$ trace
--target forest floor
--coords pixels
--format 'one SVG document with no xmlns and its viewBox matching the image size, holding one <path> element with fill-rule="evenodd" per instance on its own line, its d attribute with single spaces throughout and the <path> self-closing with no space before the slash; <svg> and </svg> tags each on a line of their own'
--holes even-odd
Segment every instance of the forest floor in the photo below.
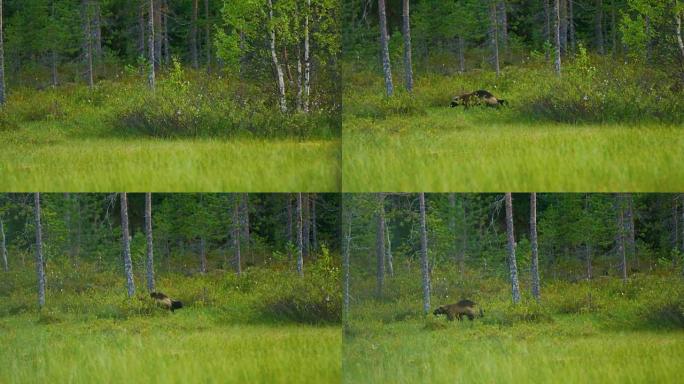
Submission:
<svg viewBox="0 0 684 384">
<path fill-rule="evenodd" d="M 473 298 L 484 310 L 484 316 L 473 321 L 449 322 L 445 317 L 421 315 L 420 282 L 414 277 L 401 276 L 386 289 L 388 299 L 381 301 L 369 297 L 352 307 L 350 321 L 344 339 L 343 356 L 343 375 L 345 383 L 408 383 L 419 382 L 442 383 L 465 382 L 491 383 L 508 382 L 559 383 L 617 383 L 634 382 L 667 383 L 680 382 L 684 369 L 684 285 L 678 273 L 669 278 L 654 276 L 638 276 L 624 285 L 619 279 L 607 278 L 576 283 L 548 282 L 542 286 L 542 304 L 535 304 L 527 292 L 523 292 L 523 302 L 515 307 L 510 302 L 510 285 L 502 278 L 479 280 L 462 285 L 441 274 L 433 283 L 432 310 L 440 305 L 455 302 L 461 297 Z M 366 287 L 372 292 L 373 280 L 367 278 Z M 521 289 L 527 289 L 527 282 L 521 282 Z M 357 286 L 356 297 L 361 296 Z"/>
<path fill-rule="evenodd" d="M 222 192 L 235 191 L 336 191 L 340 189 L 339 140 L 318 140 L 304 141 L 283 139 L 235 138 L 190 138 L 168 139 L 137 137 L 101 137 L 71 133 L 60 125 L 38 122 L 28 124 L 17 130 L 0 131 L 0 172 L 3 176 L 0 185 L 3 190 L 22 191 L 111 191 L 116 190 L 173 192 L 210 191 Z"/>
<path fill-rule="evenodd" d="M 612 191 L 679 191 L 684 189 L 684 169 L 671 166 L 684 161 L 684 129 L 680 126 L 650 124 L 631 126 L 616 124 L 519 123 L 503 121 L 507 112 L 481 107 L 468 110 L 449 108 L 447 98 L 444 107 L 428 108 L 426 115 L 392 116 L 379 120 L 363 117 L 345 117 L 342 144 L 343 164 L 343 189 L 347 192 L 420 191 L 444 192 L 451 191 L 547 191 L 551 192 Z"/>
<path fill-rule="evenodd" d="M 186 310 L 152 317 L 132 318 L 124 320 L 105 319 L 77 320 L 52 319 L 48 316 L 20 315 L 0 319 L 0 356 L 4 362 L 0 375 L 0 382 L 7 383 L 41 382 L 46 383 L 142 382 L 151 383 L 212 383 L 239 382 L 262 383 L 331 383 L 339 381 L 341 374 L 341 334 L 339 326 L 269 325 L 224 324 L 204 311 Z"/>
</svg>

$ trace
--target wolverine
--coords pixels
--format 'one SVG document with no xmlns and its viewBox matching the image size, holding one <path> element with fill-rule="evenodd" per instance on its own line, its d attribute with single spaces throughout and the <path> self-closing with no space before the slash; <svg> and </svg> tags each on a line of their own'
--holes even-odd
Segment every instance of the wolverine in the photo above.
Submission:
<svg viewBox="0 0 684 384">
<path fill-rule="evenodd" d="M 436 316 L 439 315 L 446 315 L 448 320 L 453 321 L 456 317 L 460 321 L 465 316 L 472 321 L 476 317 L 483 317 L 483 312 L 481 308 L 478 313 L 472 308 L 478 304 L 468 299 L 462 299 L 458 303 L 454 304 L 445 305 L 438 308 L 432 313 Z"/>
<path fill-rule="evenodd" d="M 460 95 L 453 97 L 450 105 L 452 108 L 461 105 L 463 105 L 467 110 L 470 106 L 483 104 L 487 106 L 493 107 L 497 107 L 503 105 L 507 105 L 507 101 L 503 99 L 498 99 L 491 93 L 485 90 L 477 90 L 477 91 Z"/>
<path fill-rule="evenodd" d="M 173 312 L 176 308 L 177 309 L 183 308 L 183 303 L 180 301 L 174 300 L 170 298 L 164 294 L 160 292 L 150 292 L 150 297 L 155 300 L 155 302 L 159 304 L 165 308 Z"/>
</svg>

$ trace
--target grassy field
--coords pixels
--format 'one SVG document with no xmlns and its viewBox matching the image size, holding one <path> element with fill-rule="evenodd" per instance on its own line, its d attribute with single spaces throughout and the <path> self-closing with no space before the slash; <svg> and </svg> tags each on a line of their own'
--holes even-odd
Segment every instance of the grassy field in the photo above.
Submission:
<svg viewBox="0 0 684 384">
<path fill-rule="evenodd" d="M 178 139 L 71 137 L 60 130 L 36 124 L 17 131 L 0 132 L 0 172 L 4 175 L 0 184 L 0 189 L 7 191 L 86 191 L 90 192 L 119 190 L 134 191 L 173 191 L 184 192 L 199 191 L 210 192 L 248 191 L 281 192 L 308 191 L 332 192 L 340 189 L 339 141 L 333 140 L 302 141 L 282 139 Z"/>
<path fill-rule="evenodd" d="M 180 311 L 174 314 L 166 313 L 154 317 L 123 320 L 55 321 L 46 316 L 23 315 L 0 319 L 0 356 L 6 364 L 0 373 L 0 383 L 57 382 L 89 383 L 96 382 L 157 382 L 164 383 L 217 382 L 277 382 L 330 383 L 337 382 L 341 374 L 341 333 L 339 327 L 320 327 L 300 325 L 236 325 L 222 324 L 206 313 L 194 311 Z"/>
<path fill-rule="evenodd" d="M 443 383 L 463 382 L 486 383 L 513 382 L 554 383 L 621 382 L 678 383 L 684 371 L 684 362 L 680 357 L 684 350 L 684 290 L 680 277 L 634 277 L 624 286 L 618 279 L 606 278 L 593 282 L 568 283 L 564 282 L 547 283 L 542 288 L 542 304 L 536 305 L 527 297 L 517 308 L 510 304 L 510 288 L 503 279 L 485 279 L 473 284 L 445 286 L 447 280 L 436 280 L 437 294 L 433 294 L 433 307 L 456 301 L 464 294 L 481 304 L 485 316 L 474 321 L 450 322 L 441 317 L 421 316 L 421 299 L 410 291 L 421 292 L 415 281 L 408 285 L 395 282 L 388 290 L 390 296 L 385 302 L 368 298 L 359 302 L 351 311 L 351 322 L 345 335 L 343 373 L 345 383 L 405 383 L 420 382 Z"/>
<path fill-rule="evenodd" d="M 426 114 L 411 116 L 393 116 L 380 120 L 356 117 L 345 119 L 342 144 L 343 164 L 343 189 L 348 192 L 413 191 L 538 191 L 579 192 L 649 191 L 672 192 L 684 190 L 684 170 L 672 165 L 684 161 L 684 129 L 680 126 L 649 124 L 634 126 L 615 124 L 525 123 L 505 120 L 509 112 L 484 109 L 452 109 L 446 106 L 428 109 Z"/>
</svg>

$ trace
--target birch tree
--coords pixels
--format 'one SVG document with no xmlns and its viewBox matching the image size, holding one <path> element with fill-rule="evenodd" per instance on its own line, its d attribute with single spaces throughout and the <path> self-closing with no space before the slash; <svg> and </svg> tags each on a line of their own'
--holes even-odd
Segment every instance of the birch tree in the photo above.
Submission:
<svg viewBox="0 0 684 384">
<path fill-rule="evenodd" d="M 410 17 L 410 0 L 402 0 L 403 5 L 402 10 L 404 53 L 405 86 L 408 92 L 412 92 L 413 88 L 413 74 L 412 63 L 411 40 Z"/>
<path fill-rule="evenodd" d="M 511 192 L 505 194 L 506 223 L 508 246 L 508 260 L 513 302 L 515 304 L 519 303 L 521 298 L 520 295 L 517 266 L 516 255 L 515 253 L 516 247 L 514 232 L 512 198 Z"/>
<path fill-rule="evenodd" d="M 530 231 L 531 253 L 532 258 L 531 263 L 532 285 L 532 294 L 536 301 L 540 301 L 540 283 L 538 265 L 538 251 L 537 228 L 537 198 L 536 193 L 531 193 L 530 200 Z"/>
<path fill-rule="evenodd" d="M 145 224 L 146 244 L 147 246 L 146 251 L 146 263 L 147 285 L 148 291 L 153 292 L 155 291 L 154 262 L 152 222 L 152 202 L 151 193 L 145 193 Z"/>
<path fill-rule="evenodd" d="M 386 15 L 385 0 L 378 0 L 379 21 L 380 33 L 380 41 L 382 56 L 382 63 L 385 80 L 386 94 L 388 97 L 393 95 L 394 88 L 392 78 L 390 58 L 389 47 L 389 38 L 387 28 L 387 20 Z"/>
<path fill-rule="evenodd" d="M 305 113 L 309 113 L 310 97 L 310 85 L 311 69 L 310 46 L 310 40 L 309 21 L 311 10 L 311 0 L 307 0 L 307 11 L 305 15 L 304 26 L 304 92 L 303 109 Z"/>
<path fill-rule="evenodd" d="M 40 308 L 43 308 L 45 304 L 45 294 L 46 280 L 44 267 L 45 265 L 43 253 L 42 228 L 41 223 L 41 208 L 40 193 L 34 193 L 34 215 L 35 235 L 36 241 L 35 245 L 36 259 L 36 268 L 38 284 L 38 303 Z"/>
<path fill-rule="evenodd" d="M 279 104 L 282 113 L 286 113 L 288 109 L 287 106 L 286 92 L 283 69 L 279 61 L 276 49 L 276 35 L 274 21 L 273 3 L 272 0 L 268 0 L 268 6 L 270 43 L 271 58 L 275 69 L 277 85 L 279 97 Z"/>
<path fill-rule="evenodd" d="M 93 67 L 93 53 L 92 40 L 91 25 L 89 0 L 82 0 L 81 6 L 83 37 L 82 48 L 84 60 L 86 68 L 86 80 L 90 89 L 94 88 Z"/>
<path fill-rule="evenodd" d="M 559 0 L 554 0 L 553 18 L 554 22 L 553 28 L 554 30 L 554 66 L 557 77 L 561 75 L 561 53 L 560 30 L 560 9 Z"/>
<path fill-rule="evenodd" d="M 148 84 L 151 90 L 155 90 L 155 34 L 154 17 L 155 11 L 154 0 L 149 0 L 149 31 L 148 35 L 149 57 L 149 63 Z"/>
<path fill-rule="evenodd" d="M 492 60 L 497 78 L 500 73 L 499 56 L 498 35 L 497 9 L 496 8 L 496 0 L 490 0 L 490 36 L 493 56 Z"/>
<path fill-rule="evenodd" d="M 426 217 L 425 197 L 424 193 L 420 193 L 419 196 L 420 222 L 420 241 L 422 278 L 423 300 L 423 311 L 425 315 L 429 314 L 430 308 L 430 276 L 428 256 L 427 230 Z"/>
<path fill-rule="evenodd" d="M 129 224 L 128 215 L 128 207 L 127 194 L 124 192 L 120 194 L 121 229 L 122 233 L 122 244 L 123 252 L 124 270 L 126 278 L 126 283 L 128 295 L 129 298 L 135 296 L 135 286 L 133 274 L 130 244 Z"/>
</svg>

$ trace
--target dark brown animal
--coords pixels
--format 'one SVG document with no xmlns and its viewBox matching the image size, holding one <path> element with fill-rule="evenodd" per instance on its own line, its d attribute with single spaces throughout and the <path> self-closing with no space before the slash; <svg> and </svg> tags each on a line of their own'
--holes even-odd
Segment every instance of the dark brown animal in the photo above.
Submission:
<svg viewBox="0 0 684 384">
<path fill-rule="evenodd" d="M 507 101 L 503 99 L 499 99 L 489 92 L 485 90 L 477 90 L 477 91 L 460 95 L 453 97 L 450 106 L 453 108 L 462 105 L 467 109 L 471 106 L 476 105 L 480 105 L 482 104 L 491 107 L 496 107 L 504 105 L 507 105 Z"/>
<path fill-rule="evenodd" d="M 160 292 L 150 292 L 150 297 L 155 300 L 155 302 L 167 309 L 173 312 L 176 309 L 184 308 L 181 301 L 174 300 L 170 298 L 164 294 Z"/>
<path fill-rule="evenodd" d="M 468 317 L 468 319 L 472 321 L 476 317 L 482 317 L 484 312 L 480 308 L 479 313 L 475 311 L 474 306 L 478 305 L 472 301 L 467 299 L 463 299 L 457 303 L 442 306 L 436 309 L 433 313 L 435 316 L 440 315 L 446 315 L 448 320 L 452 321 L 457 318 L 458 320 L 462 320 L 463 316 Z"/>
</svg>

